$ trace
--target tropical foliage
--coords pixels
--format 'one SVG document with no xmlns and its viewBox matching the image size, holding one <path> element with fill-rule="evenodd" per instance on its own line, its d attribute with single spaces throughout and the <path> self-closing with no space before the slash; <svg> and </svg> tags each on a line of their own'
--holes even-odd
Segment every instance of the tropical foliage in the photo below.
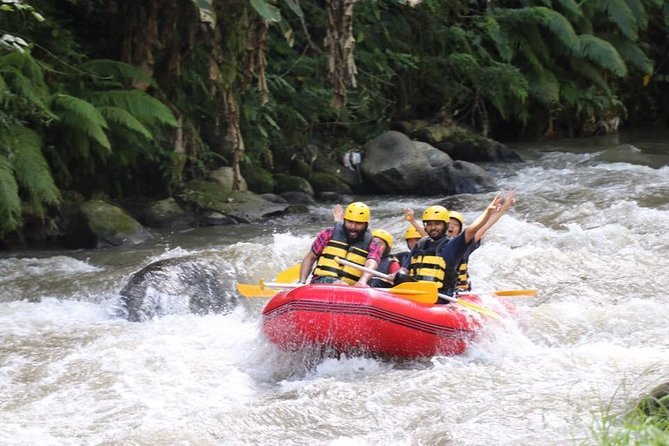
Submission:
<svg viewBox="0 0 669 446">
<path fill-rule="evenodd" d="M 238 185 L 242 173 L 261 167 L 271 171 L 284 171 L 296 157 L 309 160 L 311 144 L 329 148 L 332 157 L 361 144 L 397 120 L 421 118 L 464 125 L 497 138 L 588 134 L 617 125 L 618 120 L 668 122 L 669 60 L 665 49 L 669 38 L 669 6 L 665 0 L 492 0 L 425 0 L 410 3 L 398 0 L 330 0 L 302 3 L 292 0 L 138 0 L 129 3 L 100 0 L 0 0 L 0 236 L 17 231 L 27 218 L 49 219 L 65 191 L 120 197 L 135 194 L 167 195 L 185 181 L 225 164 L 233 167 Z"/>
</svg>

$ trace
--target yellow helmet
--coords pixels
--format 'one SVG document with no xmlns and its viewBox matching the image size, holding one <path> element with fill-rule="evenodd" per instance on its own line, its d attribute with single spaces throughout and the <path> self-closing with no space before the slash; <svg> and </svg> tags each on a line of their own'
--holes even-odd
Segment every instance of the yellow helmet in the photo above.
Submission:
<svg viewBox="0 0 669 446">
<path fill-rule="evenodd" d="M 406 231 L 404 235 L 404 239 L 407 240 L 407 239 L 422 238 L 421 234 L 418 231 L 412 224 Z"/>
<path fill-rule="evenodd" d="M 446 208 L 442 206 L 437 205 L 435 206 L 431 206 L 426 209 L 423 214 L 422 219 L 423 222 L 430 221 L 443 221 L 447 226 L 449 221 L 450 215 L 449 217 L 449 212 Z"/>
<path fill-rule="evenodd" d="M 385 241 L 388 246 L 388 250 L 392 249 L 393 241 L 393 237 L 388 231 L 381 229 L 375 229 L 371 232 L 373 237 L 377 237 Z"/>
<path fill-rule="evenodd" d="M 450 218 L 456 219 L 456 220 L 460 222 L 461 228 L 463 228 L 465 223 L 464 222 L 464 217 L 461 213 L 453 211 L 449 211 Z"/>
<path fill-rule="evenodd" d="M 369 223 L 370 219 L 370 211 L 369 207 L 365 204 L 361 202 L 353 202 L 346 207 L 344 218 L 351 221 L 358 222 Z"/>
</svg>

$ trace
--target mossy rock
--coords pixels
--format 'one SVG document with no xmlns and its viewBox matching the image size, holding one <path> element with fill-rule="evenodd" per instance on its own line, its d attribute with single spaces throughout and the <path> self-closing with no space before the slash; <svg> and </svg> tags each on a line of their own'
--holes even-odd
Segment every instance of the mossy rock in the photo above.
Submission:
<svg viewBox="0 0 669 446">
<path fill-rule="evenodd" d="M 421 141 L 426 142 L 432 145 L 442 142 L 453 137 L 459 131 L 457 127 L 449 127 L 436 124 L 432 124 L 418 129 L 412 133 L 412 136 Z"/>
<path fill-rule="evenodd" d="M 122 209 L 101 200 L 91 200 L 81 204 L 76 216 L 71 222 L 66 231 L 65 242 L 67 246 L 78 248 L 103 248 L 128 244 L 139 244 L 152 238 L 152 236 L 141 224 Z"/>
<path fill-rule="evenodd" d="M 274 192 L 275 182 L 272 173 L 260 167 L 253 167 L 248 169 L 244 169 L 244 177 L 249 190 L 259 194 Z"/>
<path fill-rule="evenodd" d="M 313 172 L 311 176 L 311 183 L 315 191 L 319 193 L 324 192 L 334 192 L 348 194 L 352 193 L 352 188 L 339 177 L 330 173 L 318 172 Z"/>
<path fill-rule="evenodd" d="M 281 213 L 288 207 L 288 203 L 275 203 L 251 192 L 227 192 L 224 187 L 217 183 L 193 180 L 185 184 L 183 189 L 179 194 L 179 199 L 189 207 L 202 216 L 211 215 L 211 211 L 230 217 L 236 222 L 246 223 L 259 220 L 264 217 Z M 229 221 L 221 218 L 221 221 Z"/>
<path fill-rule="evenodd" d="M 283 174 L 274 174 L 275 184 L 275 192 L 279 194 L 286 192 L 296 191 L 300 191 L 312 196 L 314 195 L 314 190 L 309 181 L 303 178 L 291 175 Z"/>
<path fill-rule="evenodd" d="M 210 210 L 221 212 L 221 210 L 231 197 L 232 193 L 219 183 L 208 181 L 193 180 L 186 183 L 181 191 L 177 194 L 177 198 L 183 203 L 191 209 L 197 212 L 202 212 Z"/>
<path fill-rule="evenodd" d="M 308 163 L 302 160 L 294 160 L 291 164 L 291 173 L 292 175 L 307 179 L 307 180 L 311 181 L 312 170 Z"/>
</svg>

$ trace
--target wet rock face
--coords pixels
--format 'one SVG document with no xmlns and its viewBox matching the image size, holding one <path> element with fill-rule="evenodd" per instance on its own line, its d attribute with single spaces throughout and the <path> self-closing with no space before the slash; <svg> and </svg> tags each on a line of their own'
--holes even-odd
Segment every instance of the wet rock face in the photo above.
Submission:
<svg viewBox="0 0 669 446">
<path fill-rule="evenodd" d="M 239 304 L 239 297 L 234 288 L 236 272 L 228 262 L 208 258 L 180 257 L 162 260 L 152 263 L 133 274 L 120 292 L 121 300 L 119 315 L 133 322 L 139 322 L 169 314 L 193 313 L 197 314 L 220 313 L 229 313 Z"/>
</svg>

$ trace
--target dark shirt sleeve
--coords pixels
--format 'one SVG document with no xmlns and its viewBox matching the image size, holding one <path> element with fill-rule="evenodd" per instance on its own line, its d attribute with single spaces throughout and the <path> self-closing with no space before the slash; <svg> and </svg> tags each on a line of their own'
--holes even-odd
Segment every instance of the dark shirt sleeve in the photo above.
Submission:
<svg viewBox="0 0 669 446">
<path fill-rule="evenodd" d="M 465 251 L 462 256 L 462 259 L 468 259 L 471 254 L 477 249 L 480 247 L 481 243 L 480 239 L 478 242 L 472 241 L 467 247 Z"/>
<path fill-rule="evenodd" d="M 407 270 L 408 270 L 411 264 L 411 258 L 415 250 L 416 249 L 412 249 L 402 260 L 401 267 Z"/>
</svg>

